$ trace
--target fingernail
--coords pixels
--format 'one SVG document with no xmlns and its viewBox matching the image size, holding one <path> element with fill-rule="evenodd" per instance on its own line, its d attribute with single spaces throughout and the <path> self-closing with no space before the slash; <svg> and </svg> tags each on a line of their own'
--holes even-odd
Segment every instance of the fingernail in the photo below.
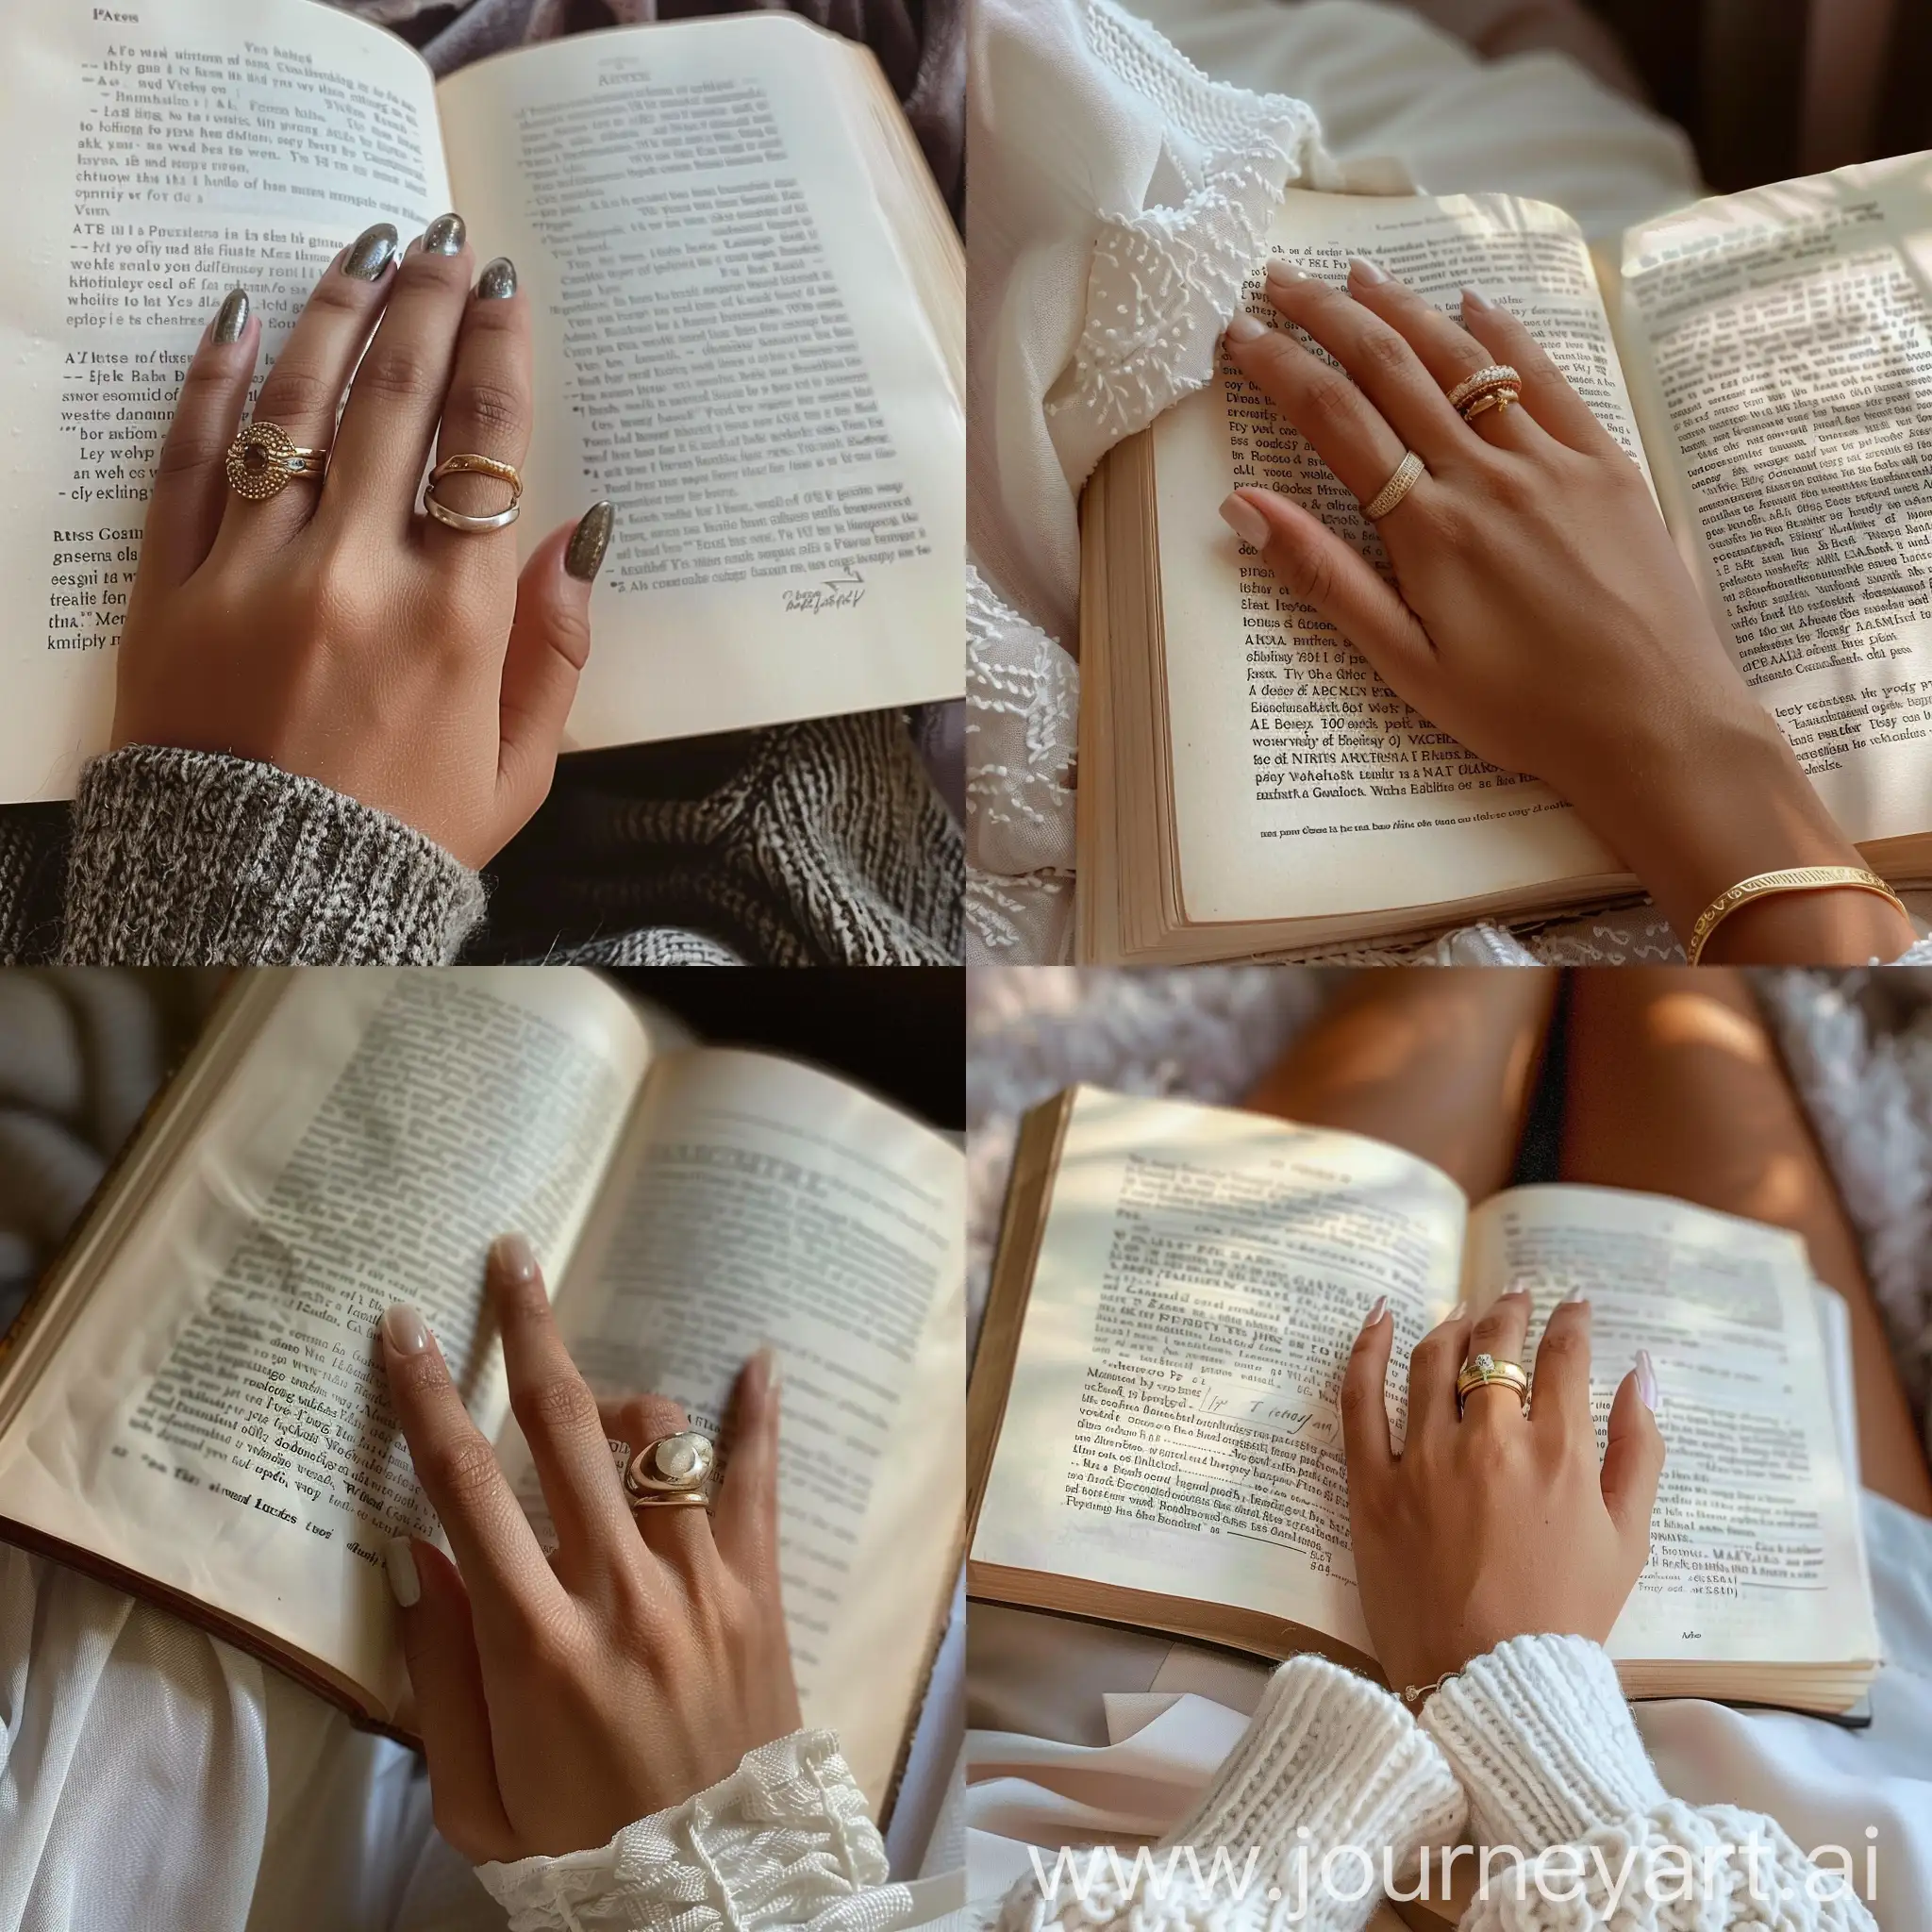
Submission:
<svg viewBox="0 0 1932 1932">
<path fill-rule="evenodd" d="M 517 288 L 517 277 L 513 263 L 507 258 L 496 258 L 490 262 L 479 276 L 476 291 L 479 300 L 506 299 L 514 295 Z"/>
<path fill-rule="evenodd" d="M 1466 1300 L 1459 1300 L 1454 1305 L 1445 1320 L 1450 1321 L 1456 1321 L 1465 1318 L 1469 1311 L 1469 1304 Z"/>
<path fill-rule="evenodd" d="M 563 561 L 566 574 L 581 581 L 590 582 L 595 579 L 605 558 L 613 529 L 614 515 L 611 504 L 607 501 L 594 504 L 578 523 L 571 537 Z"/>
<path fill-rule="evenodd" d="M 512 1231 L 499 1235 L 491 1244 L 491 1258 L 501 1276 L 513 1283 L 528 1283 L 538 1276 L 538 1263 L 532 1245 L 524 1234 Z"/>
<path fill-rule="evenodd" d="M 1265 548 L 1270 539 L 1270 527 L 1264 516 L 1251 504 L 1237 494 L 1230 494 L 1220 506 L 1220 516 L 1232 531 L 1245 542 L 1257 550 Z"/>
<path fill-rule="evenodd" d="M 1638 1394 L 1648 1409 L 1654 1413 L 1658 1409 L 1659 1399 L 1653 1363 L 1647 1350 L 1640 1349 L 1636 1352 L 1635 1371 Z"/>
<path fill-rule="evenodd" d="M 1529 1299 L 1532 1291 L 1527 1288 L 1520 1285 L 1509 1288 L 1500 1299 Z"/>
<path fill-rule="evenodd" d="M 1265 279 L 1287 283 L 1297 283 L 1310 278 L 1307 271 L 1284 258 L 1275 257 L 1270 259 L 1265 270 Z"/>
<path fill-rule="evenodd" d="M 1479 291 L 1472 287 L 1464 287 L 1460 292 L 1462 305 L 1467 309 L 1489 310 L 1493 305 Z"/>
<path fill-rule="evenodd" d="M 406 1538 L 391 1538 L 385 1545 L 385 1560 L 390 1585 L 397 1602 L 404 1609 L 413 1607 L 421 1599 L 421 1584 L 410 1541 Z"/>
<path fill-rule="evenodd" d="M 425 229 L 422 239 L 425 251 L 449 257 L 461 253 L 466 238 L 466 225 L 458 214 L 451 212 L 437 217 Z"/>
<path fill-rule="evenodd" d="M 352 245 L 342 266 L 342 272 L 352 277 L 372 281 L 378 280 L 398 254 L 399 234 L 391 224 L 379 223 L 366 229 Z"/>
<path fill-rule="evenodd" d="M 1586 1291 L 1580 1285 L 1569 1291 L 1562 1299 L 1564 1305 L 1578 1305 L 1586 1303 Z"/>
<path fill-rule="evenodd" d="M 1238 311 L 1230 319 L 1224 331 L 1224 340 L 1234 343 L 1243 344 L 1258 340 L 1270 332 L 1265 325 L 1244 311 Z"/>
<path fill-rule="evenodd" d="M 215 318 L 212 330 L 212 341 L 219 344 L 232 344 L 239 341 L 245 327 L 250 312 L 249 299 L 245 290 L 238 287 L 232 290 L 224 300 Z"/>
<path fill-rule="evenodd" d="M 760 1347 L 754 1359 L 762 1381 L 763 1388 L 767 1395 L 774 1394 L 779 1388 L 781 1379 L 779 1364 L 775 1351 L 769 1343 Z"/>
<path fill-rule="evenodd" d="M 1363 1322 L 1361 1333 L 1365 1333 L 1380 1322 L 1387 1310 L 1387 1296 L 1383 1295 L 1377 1297 Z"/>
<path fill-rule="evenodd" d="M 398 1303 L 391 1306 L 382 1318 L 382 1328 L 391 1347 L 398 1354 L 411 1356 L 425 1351 L 428 1342 L 428 1331 L 420 1314 L 408 1305 Z"/>
<path fill-rule="evenodd" d="M 1392 278 L 1386 270 L 1368 258 L 1357 258 L 1350 259 L 1349 270 L 1351 277 L 1372 286 L 1387 283 Z"/>
</svg>

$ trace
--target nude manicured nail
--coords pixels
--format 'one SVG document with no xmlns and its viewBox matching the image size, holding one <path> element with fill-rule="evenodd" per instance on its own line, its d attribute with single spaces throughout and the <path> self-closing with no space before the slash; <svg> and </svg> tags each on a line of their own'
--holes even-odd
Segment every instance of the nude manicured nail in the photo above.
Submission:
<svg viewBox="0 0 1932 1932">
<path fill-rule="evenodd" d="M 1271 532 L 1267 520 L 1254 506 L 1239 495 L 1231 494 L 1221 504 L 1219 513 L 1225 524 L 1242 541 L 1257 550 L 1265 548 L 1270 540 Z"/>
<path fill-rule="evenodd" d="M 1466 309 L 1487 310 L 1494 307 L 1480 291 L 1473 287 L 1465 287 L 1460 291 L 1461 303 Z"/>
<path fill-rule="evenodd" d="M 398 1354 L 411 1356 L 425 1351 L 428 1344 L 428 1330 L 420 1314 L 408 1305 L 399 1303 L 391 1306 L 382 1318 L 382 1328 L 391 1347 Z"/>
<path fill-rule="evenodd" d="M 507 258 L 496 258 L 487 265 L 478 278 L 476 292 L 480 300 L 507 299 L 516 293 L 517 278 L 513 263 Z"/>
<path fill-rule="evenodd" d="M 229 292 L 221 305 L 213 323 L 210 340 L 219 344 L 232 344 L 238 341 L 246 326 L 250 310 L 249 299 L 245 290 L 238 287 Z"/>
<path fill-rule="evenodd" d="M 1387 1297 L 1383 1295 L 1377 1297 L 1368 1313 L 1362 1324 L 1362 1333 L 1366 1332 L 1383 1319 L 1388 1307 Z"/>
<path fill-rule="evenodd" d="M 425 252 L 452 257 L 461 253 L 466 238 L 466 225 L 459 214 L 449 212 L 436 218 L 424 232 L 422 242 Z"/>
<path fill-rule="evenodd" d="M 1635 1359 L 1635 1374 L 1638 1395 L 1648 1409 L 1655 1413 L 1659 1407 L 1659 1397 L 1653 1362 L 1646 1349 L 1638 1349 Z"/>
<path fill-rule="evenodd" d="M 1378 264 L 1367 258 L 1357 258 L 1350 259 L 1349 270 L 1351 277 L 1370 286 L 1384 284 L 1393 279 L 1389 273 Z"/>
<path fill-rule="evenodd" d="M 1564 1305 L 1582 1305 L 1586 1303 L 1586 1293 L 1582 1286 L 1572 1288 L 1562 1298 Z"/>
<path fill-rule="evenodd" d="M 779 1363 L 775 1351 L 770 1344 L 766 1344 L 758 1351 L 754 1360 L 762 1381 L 764 1391 L 769 1396 L 775 1393 L 780 1386 L 781 1376 Z"/>
<path fill-rule="evenodd" d="M 1469 1312 L 1469 1305 L 1466 1299 L 1458 1301 L 1453 1306 L 1445 1319 L 1447 1321 L 1457 1321 L 1465 1318 Z"/>
<path fill-rule="evenodd" d="M 1292 284 L 1310 279 L 1307 271 L 1284 258 L 1275 257 L 1269 260 L 1264 275 L 1268 280 Z"/>
<path fill-rule="evenodd" d="M 614 513 L 611 504 L 607 501 L 595 504 L 586 512 L 574 530 L 565 554 L 564 568 L 567 575 L 581 581 L 589 582 L 594 580 L 605 558 L 614 525 Z"/>
<path fill-rule="evenodd" d="M 352 245 L 342 264 L 342 273 L 352 277 L 371 281 L 378 280 L 398 254 L 400 238 L 395 227 L 389 223 L 380 223 L 368 227 Z"/>
<path fill-rule="evenodd" d="M 385 1549 L 385 1562 L 389 1582 L 397 1602 L 404 1609 L 413 1607 L 421 1599 L 421 1584 L 410 1541 L 406 1538 L 392 1538 L 388 1541 Z"/>
<path fill-rule="evenodd" d="M 1234 343 L 1245 344 L 1258 340 L 1270 332 L 1265 324 L 1244 311 L 1238 311 L 1229 320 L 1224 331 L 1224 340 Z"/>
<path fill-rule="evenodd" d="M 533 1248 L 527 1238 L 520 1232 L 511 1231 L 499 1235 L 491 1244 L 491 1257 L 499 1274 L 509 1282 L 521 1284 L 534 1280 L 538 1274 L 538 1261 Z"/>
</svg>

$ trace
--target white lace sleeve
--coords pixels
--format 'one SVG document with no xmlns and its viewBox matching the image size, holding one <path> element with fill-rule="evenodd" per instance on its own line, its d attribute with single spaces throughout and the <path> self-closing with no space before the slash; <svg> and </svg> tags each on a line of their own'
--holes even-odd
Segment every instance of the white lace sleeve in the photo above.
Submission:
<svg viewBox="0 0 1932 1932">
<path fill-rule="evenodd" d="M 1462 1932 L 1663 1932 L 1667 1928 L 1778 1927 L 1778 1932 L 1875 1932 L 1874 1922 L 1849 1884 L 1812 1863 L 1771 1818 L 1731 1806 L 1693 1807 L 1669 1796 L 1657 1777 L 1606 1652 L 1579 1637 L 1533 1636 L 1509 1640 L 1446 1682 L 1425 1707 L 1422 1722 L 1455 1769 L 1468 1795 L 1472 1836 L 1485 1846 L 1517 1848 L 1524 1861 L 1492 1860 L 1488 1891 L 1462 1919 Z"/>
<path fill-rule="evenodd" d="M 802 1731 L 747 1753 L 733 1774 L 681 1805 L 628 1824 L 599 1850 L 479 1866 L 478 1878 L 509 1915 L 511 1932 L 766 1932 L 766 1928 L 807 1927 L 812 1932 L 891 1932 L 908 1917 L 912 1897 L 905 1886 L 891 1884 L 883 1844 L 832 1732 Z"/>
</svg>

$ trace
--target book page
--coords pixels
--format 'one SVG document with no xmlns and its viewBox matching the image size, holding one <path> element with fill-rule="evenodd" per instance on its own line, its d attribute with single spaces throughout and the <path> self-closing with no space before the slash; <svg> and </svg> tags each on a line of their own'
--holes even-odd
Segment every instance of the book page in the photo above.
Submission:
<svg viewBox="0 0 1932 1932">
<path fill-rule="evenodd" d="M 1674 532 L 1750 688 L 1777 720 L 1840 824 L 1857 841 L 1926 832 L 1925 779 L 1932 724 L 1932 157 L 1922 153 L 1710 200 L 1633 229 L 1624 236 L 1618 328 Z"/>
<path fill-rule="evenodd" d="M 1180 1102 L 1134 1099 L 1081 1089 L 1064 1135 L 1008 1398 L 972 1551 L 973 1560 L 1257 1610 L 1306 1624 L 1362 1652 L 1370 1648 L 1354 1577 L 1337 1396 L 1346 1356 L 1375 1297 L 1389 1297 L 1398 1362 L 1455 1301 L 1466 1201 L 1441 1170 L 1374 1140 Z M 1389 1393 L 1398 1442 L 1406 1421 L 1406 1384 L 1391 1375 Z"/>
<path fill-rule="evenodd" d="M 1563 802 L 1539 782 L 1492 769 L 1428 724 L 1388 689 L 1352 644 L 1276 583 L 1273 573 L 1222 524 L 1216 508 L 1234 487 L 1266 484 L 1309 508 L 1387 572 L 1386 551 L 1356 503 L 1276 408 L 1223 359 L 1217 378 L 1163 416 L 1154 432 L 1175 833 L 1187 915 L 1194 923 L 1337 914 L 1386 907 L 1420 906 L 1623 870 Z M 1457 312 L 1461 286 L 1474 282 L 1522 318 L 1641 468 L 1644 458 L 1584 238 L 1560 209 L 1500 195 L 1381 198 L 1289 192 L 1269 233 L 1268 250 L 1339 286 L 1351 256 L 1370 255 L 1434 304 Z M 1243 306 L 1272 325 L 1281 321 L 1262 292 L 1263 262 L 1250 274 Z"/>
<path fill-rule="evenodd" d="M 484 1254 L 496 1233 L 520 1228 L 562 1270 L 651 1058 L 647 1032 L 623 998 L 590 974 L 549 969 L 429 971 L 302 968 L 291 972 L 254 1046 L 165 1174 L 0 1443 L 0 1515 L 75 1543 L 242 1619 L 352 1678 L 380 1714 L 395 1714 L 407 1687 L 381 1553 L 389 1535 L 439 1533 L 390 1411 L 375 1326 L 391 1301 L 413 1303 L 430 1324 L 480 1427 L 493 1434 L 507 1408 L 499 1344 L 481 1318 Z"/>
<path fill-rule="evenodd" d="M 10 270 L 0 291 L 0 409 L 11 432 L 0 446 L 0 579 L 9 590 L 0 654 L 9 703 L 0 711 L 0 801 L 71 798 L 84 759 L 107 748 L 117 648 L 156 462 L 190 355 L 228 289 L 242 285 L 261 324 L 262 374 L 330 258 L 368 225 L 389 219 L 407 239 L 450 205 L 429 74 L 420 58 L 394 36 L 308 0 L 121 0 L 113 7 L 0 0 L 8 57 L 0 66 L 0 168 L 9 185 Z"/>
<path fill-rule="evenodd" d="M 963 406 L 908 266 L 898 250 L 848 117 L 868 112 L 850 46 L 785 13 L 579 35 L 467 66 L 438 89 L 453 178 L 479 256 L 508 254 L 530 300 L 536 346 L 536 430 L 519 533 L 525 550 L 599 497 L 615 504 L 615 534 L 592 597 L 595 643 L 572 717 L 570 744 L 588 747 L 670 738 L 958 695 L 962 687 Z"/>
<path fill-rule="evenodd" d="M 659 1061 L 557 1303 L 566 1342 L 589 1380 L 606 1398 L 653 1390 L 682 1401 L 696 1426 L 717 1435 L 737 1373 L 761 1344 L 774 1346 L 781 1376 L 780 1550 L 784 1602 L 805 1721 L 838 1729 L 846 1757 L 874 1807 L 883 1802 L 959 1557 L 964 1491 L 963 1160 L 935 1133 L 855 1088 L 791 1060 L 740 1051 L 699 1049 Z M 541 1498 L 525 1462 L 519 1488 L 541 1521 Z"/>
<path fill-rule="evenodd" d="M 1857 1499 L 1845 1479 L 1825 1376 L 1812 1280 L 1801 1240 L 1785 1231 L 1647 1194 L 1572 1185 L 1512 1189 L 1472 1214 L 1466 1265 L 1472 1303 L 1479 1307 L 1513 1286 L 1533 1291 L 1532 1338 L 1565 1292 L 1581 1287 L 1592 1304 L 1592 1399 L 1601 1438 L 1612 1394 L 1641 1346 L 1652 1354 L 1661 1397 L 1659 1419 L 1668 1451 L 1654 1523 L 1650 1561 L 1607 1647 L 1620 1659 L 1808 1663 L 1877 1657 L 1857 1524 Z"/>
</svg>

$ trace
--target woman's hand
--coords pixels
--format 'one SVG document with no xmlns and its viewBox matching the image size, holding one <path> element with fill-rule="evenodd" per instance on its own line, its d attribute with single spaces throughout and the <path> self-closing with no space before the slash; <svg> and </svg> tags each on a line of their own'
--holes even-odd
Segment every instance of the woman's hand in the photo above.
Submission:
<svg viewBox="0 0 1932 1932">
<path fill-rule="evenodd" d="M 1465 292 L 1461 325 L 1381 271 L 1356 262 L 1345 293 L 1276 260 L 1266 283 L 1271 302 L 1341 364 L 1339 372 L 1291 338 L 1240 314 L 1226 332 L 1229 358 L 1279 408 L 1358 503 L 1374 498 L 1411 449 L 1428 471 L 1378 525 L 1400 591 L 1311 513 L 1270 490 L 1241 489 L 1223 509 L 1238 535 L 1259 549 L 1283 583 L 1338 627 L 1392 689 L 1430 721 L 1491 763 L 1547 781 L 1643 880 L 1680 935 L 1723 890 L 1754 874 L 1798 865 L 1858 865 L 1779 731 L 1732 665 L 1639 472 L 1524 327 L 1506 311 Z M 1720 926 L 1711 958 L 1890 959 L 1912 942 L 1910 927 L 1885 901 L 1858 891 L 1754 901 Z M 1522 375 L 1521 407 L 1488 409 L 1467 424 L 1446 400 L 1457 381 L 1492 362 L 1512 364 Z"/>
<path fill-rule="evenodd" d="M 527 1441 L 560 1544 L 548 1562 L 485 1439 L 471 1421 L 434 1341 L 413 1309 L 392 1307 L 380 1324 L 391 1392 L 419 1478 L 447 1534 L 457 1563 L 422 1540 L 391 1543 L 390 1556 L 439 1830 L 472 1863 L 596 1848 L 635 1820 L 677 1804 L 730 1774 L 746 1752 L 799 1729 L 800 1716 L 779 1593 L 776 1510 L 778 1395 L 769 1351 L 753 1359 L 739 1380 L 732 1457 L 713 1514 L 696 1507 L 628 1507 L 606 1434 L 639 1447 L 689 1425 L 678 1404 L 647 1394 L 603 1412 L 560 1343 L 539 1267 L 522 1237 L 505 1236 L 491 1251 L 488 1288 L 501 1328 L 512 1409 Z"/>
<path fill-rule="evenodd" d="M 463 534 L 416 512 L 417 490 L 431 454 L 468 452 L 520 465 L 532 428 L 529 315 L 508 261 L 491 262 L 475 290 L 461 221 L 441 216 L 405 257 L 387 224 L 370 229 L 326 269 L 262 385 L 254 418 L 280 425 L 298 447 L 332 448 L 325 482 L 297 476 L 262 501 L 230 491 L 223 469 L 255 369 L 260 331 L 241 291 L 225 303 L 192 360 L 159 463 L 120 650 L 112 741 L 228 753 L 310 778 L 405 821 L 474 868 L 492 858 L 543 801 L 589 641 L 589 591 L 610 528 L 608 505 L 544 540 L 518 578 L 513 530 Z M 508 500 L 504 483 L 469 475 L 439 485 L 438 499 L 465 513 L 493 513 Z"/>
<path fill-rule="evenodd" d="M 1531 1414 L 1524 1417 L 1513 1391 L 1492 1385 L 1473 1391 L 1458 1420 L 1455 1387 L 1457 1371 L 1474 1352 L 1520 1361 L 1524 1350 L 1530 1298 L 1517 1292 L 1499 1299 L 1477 1323 L 1452 1317 L 1423 1339 L 1409 1359 L 1407 1436 L 1399 1457 L 1392 1452 L 1385 1391 L 1394 1324 L 1379 1306 L 1355 1342 L 1341 1388 L 1352 1536 L 1363 1615 L 1389 1683 L 1394 1688 L 1428 1686 L 1515 1635 L 1554 1634 L 1605 1640 L 1643 1569 L 1664 1448 L 1653 1411 L 1657 1393 L 1647 1356 L 1623 1379 L 1610 1408 L 1607 1451 L 1599 1464 L 1590 1402 L 1590 1310 L 1587 1302 L 1565 1303 L 1553 1311 L 1538 1349 Z"/>
</svg>

